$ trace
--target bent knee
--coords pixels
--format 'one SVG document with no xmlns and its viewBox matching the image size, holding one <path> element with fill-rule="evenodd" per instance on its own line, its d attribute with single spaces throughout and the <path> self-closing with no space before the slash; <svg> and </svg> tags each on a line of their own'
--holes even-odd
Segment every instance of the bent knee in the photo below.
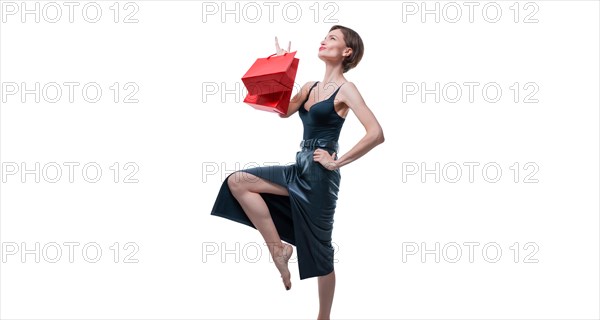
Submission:
<svg viewBox="0 0 600 320">
<path fill-rule="evenodd" d="M 229 188 L 233 191 L 239 191 L 248 189 L 248 182 L 252 181 L 256 182 L 257 178 L 257 177 L 249 173 L 242 171 L 237 171 L 233 173 L 228 177 L 228 184 Z"/>
</svg>

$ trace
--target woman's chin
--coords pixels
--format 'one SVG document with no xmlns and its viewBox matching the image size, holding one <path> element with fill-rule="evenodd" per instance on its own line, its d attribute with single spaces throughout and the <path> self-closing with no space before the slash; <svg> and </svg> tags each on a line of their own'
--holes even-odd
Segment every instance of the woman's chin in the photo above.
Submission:
<svg viewBox="0 0 600 320">
<path fill-rule="evenodd" d="M 321 52 L 318 53 L 318 58 L 324 61 L 330 60 L 329 59 L 329 57 L 325 55 Z"/>
</svg>

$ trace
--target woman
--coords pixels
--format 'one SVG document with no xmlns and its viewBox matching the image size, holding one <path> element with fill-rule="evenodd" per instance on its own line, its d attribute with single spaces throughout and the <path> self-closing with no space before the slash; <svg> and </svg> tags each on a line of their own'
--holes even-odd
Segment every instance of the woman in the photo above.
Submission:
<svg viewBox="0 0 600 320">
<path fill-rule="evenodd" d="M 339 168 L 356 160 L 384 141 L 382 128 L 353 83 L 346 80 L 344 73 L 357 66 L 363 55 L 363 44 L 359 35 L 353 30 L 343 26 L 337 25 L 332 27 L 319 48 L 318 55 L 326 67 L 323 81 L 307 82 L 290 101 L 287 114 L 279 116 L 286 118 L 298 111 L 304 126 L 304 136 L 301 145 L 301 151 L 296 152 L 296 163 L 288 166 L 268 166 L 239 170 L 229 175 L 222 185 L 211 214 L 239 222 L 257 229 L 265 240 L 287 290 L 291 288 L 290 274 L 288 263 L 293 251 L 291 244 L 296 246 L 301 280 L 318 276 L 320 307 L 318 319 L 328 319 L 334 295 L 335 277 L 331 239 L 333 220 L 341 177 Z M 337 156 L 339 135 L 346 117 L 351 109 L 366 129 L 366 134 L 356 145 L 341 157 Z M 281 49 L 275 37 L 277 56 L 290 51 Z M 319 97 L 330 97 L 323 100 Z"/>
</svg>

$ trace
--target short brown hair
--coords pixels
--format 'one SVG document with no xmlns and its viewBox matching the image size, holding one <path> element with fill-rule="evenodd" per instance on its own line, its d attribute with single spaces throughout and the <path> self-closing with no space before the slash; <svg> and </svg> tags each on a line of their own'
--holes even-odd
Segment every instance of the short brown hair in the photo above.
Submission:
<svg viewBox="0 0 600 320">
<path fill-rule="evenodd" d="M 352 49 L 351 55 L 347 57 L 343 60 L 343 73 L 345 73 L 351 69 L 357 66 L 362 58 L 364 51 L 364 46 L 361 38 L 358 33 L 351 29 L 340 25 L 333 25 L 329 31 L 340 29 L 344 37 L 346 45 Z"/>
</svg>

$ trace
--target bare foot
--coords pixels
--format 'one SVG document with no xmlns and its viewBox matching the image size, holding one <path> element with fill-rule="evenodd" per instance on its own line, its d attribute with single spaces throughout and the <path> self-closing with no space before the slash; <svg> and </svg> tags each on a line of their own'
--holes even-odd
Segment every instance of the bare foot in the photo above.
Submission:
<svg viewBox="0 0 600 320">
<path fill-rule="evenodd" d="M 288 266 L 288 262 L 293 252 L 293 247 L 288 244 L 282 243 L 282 246 L 276 246 L 274 249 L 273 259 L 275 264 L 281 275 L 286 290 L 291 290 L 291 275 Z"/>
</svg>

